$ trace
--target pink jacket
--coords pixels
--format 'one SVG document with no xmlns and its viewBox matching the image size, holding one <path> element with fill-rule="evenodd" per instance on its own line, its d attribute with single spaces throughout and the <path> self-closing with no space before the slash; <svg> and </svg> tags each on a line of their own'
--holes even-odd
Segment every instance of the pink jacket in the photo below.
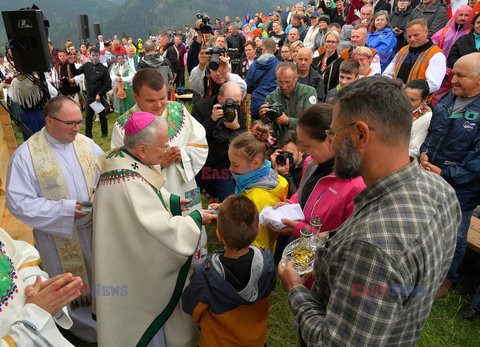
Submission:
<svg viewBox="0 0 480 347">
<path fill-rule="evenodd" d="M 354 208 L 353 198 L 361 192 L 366 186 L 361 176 L 357 177 L 353 179 L 347 180 L 337 178 L 333 172 L 329 175 L 321 178 L 316 184 L 307 201 L 303 210 L 305 216 L 305 220 L 298 223 L 292 234 L 295 238 L 300 237 L 300 230 L 306 225 L 308 225 L 310 220 L 317 216 L 321 219 L 322 223 L 321 232 L 331 231 L 337 229 L 344 221 L 348 219 L 353 212 Z M 307 168 L 313 164 L 311 157 L 309 157 L 305 160 L 300 187 L 303 187 L 304 180 L 308 179 L 305 175 Z M 299 190 L 286 202 L 295 203 L 299 202 L 298 196 Z"/>
</svg>

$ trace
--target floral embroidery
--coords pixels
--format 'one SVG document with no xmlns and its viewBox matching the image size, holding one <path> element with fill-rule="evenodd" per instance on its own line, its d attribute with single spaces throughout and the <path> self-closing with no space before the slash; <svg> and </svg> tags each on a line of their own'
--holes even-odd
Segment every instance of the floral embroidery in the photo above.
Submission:
<svg viewBox="0 0 480 347">
<path fill-rule="evenodd" d="M 179 135 L 183 128 L 185 124 L 185 117 L 183 105 L 177 102 L 173 102 L 168 104 L 166 111 L 166 115 L 165 119 L 167 120 L 168 126 L 168 131 L 169 141 L 173 140 Z"/>
<path fill-rule="evenodd" d="M 18 278 L 17 274 L 16 274 L 14 265 L 12 260 L 6 255 L 6 251 L 3 250 L 5 244 L 0 241 L 0 312 L 9 305 L 9 300 L 14 300 L 14 294 L 18 293 L 17 285 L 16 285 L 14 280 Z"/>
<path fill-rule="evenodd" d="M 431 112 L 431 108 L 426 104 L 422 104 L 418 109 L 413 112 L 413 120 L 415 120 L 419 118 L 429 112 Z"/>
<path fill-rule="evenodd" d="M 128 119 L 132 116 L 135 111 L 134 108 L 132 108 L 124 114 L 118 118 L 116 122 L 119 127 L 124 130 L 125 126 L 126 123 Z"/>
<path fill-rule="evenodd" d="M 108 158 L 119 157 L 123 157 L 123 158 L 125 157 L 123 153 L 120 148 L 117 148 L 117 149 L 111 152 L 107 157 Z"/>
</svg>

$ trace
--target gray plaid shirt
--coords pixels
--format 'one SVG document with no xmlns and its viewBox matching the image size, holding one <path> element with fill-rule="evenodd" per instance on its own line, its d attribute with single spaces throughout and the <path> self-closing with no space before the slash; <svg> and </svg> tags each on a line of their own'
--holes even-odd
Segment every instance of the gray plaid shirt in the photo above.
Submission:
<svg viewBox="0 0 480 347">
<path fill-rule="evenodd" d="M 369 186 L 354 199 L 356 208 L 353 214 L 330 238 L 326 247 L 317 251 L 314 270 L 315 281 L 311 292 L 304 287 L 293 288 L 289 293 L 289 301 L 295 317 L 298 335 L 308 346 L 331 345 L 343 346 L 390 345 L 412 346 L 416 343 L 430 312 L 436 291 L 446 276 L 455 250 L 457 230 L 460 222 L 461 212 L 454 190 L 440 176 L 420 169 L 414 160 L 410 165 L 381 179 Z"/>
</svg>

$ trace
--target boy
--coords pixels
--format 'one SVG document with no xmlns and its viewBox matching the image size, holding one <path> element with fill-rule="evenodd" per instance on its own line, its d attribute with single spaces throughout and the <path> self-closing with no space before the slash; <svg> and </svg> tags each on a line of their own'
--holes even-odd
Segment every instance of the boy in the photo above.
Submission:
<svg viewBox="0 0 480 347">
<path fill-rule="evenodd" d="M 184 312 L 192 315 L 192 321 L 198 323 L 201 331 L 200 346 L 263 346 L 265 342 L 269 312 L 269 296 L 275 285 L 275 266 L 270 250 L 262 250 L 250 244 L 255 240 L 259 229 L 259 219 L 257 210 L 253 202 L 244 195 L 231 195 L 219 205 L 216 235 L 224 243 L 224 249 L 215 252 L 205 260 L 203 264 L 196 267 L 182 296 L 182 304 Z"/>
<path fill-rule="evenodd" d="M 335 95 L 341 88 L 350 83 L 351 83 L 359 78 L 359 69 L 360 65 L 357 63 L 350 60 L 345 60 L 340 64 L 339 71 L 339 85 L 336 87 L 328 91 L 325 97 L 324 101 L 325 103 L 334 104 Z"/>
</svg>

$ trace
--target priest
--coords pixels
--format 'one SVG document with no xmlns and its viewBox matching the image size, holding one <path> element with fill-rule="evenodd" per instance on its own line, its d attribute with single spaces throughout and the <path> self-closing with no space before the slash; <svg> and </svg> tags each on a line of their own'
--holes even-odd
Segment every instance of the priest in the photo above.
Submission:
<svg viewBox="0 0 480 347">
<path fill-rule="evenodd" d="M 144 112 L 137 112 L 130 116 L 124 127 L 125 133 L 124 146 L 112 149 L 97 161 L 101 174 L 94 202 L 94 251 L 95 283 L 112 288 L 124 288 L 116 295 L 96 295 L 96 308 L 99 345 L 126 346 L 160 346 L 177 347 L 194 345 L 193 327 L 188 316 L 181 311 L 180 297 L 187 279 L 192 257 L 198 243 L 202 224 L 212 221 L 216 216 L 194 210 L 185 216 L 181 216 L 189 200 L 169 193 L 164 187 L 166 178 L 154 168 L 170 150 L 166 119 Z"/>
<path fill-rule="evenodd" d="M 208 146 L 204 127 L 189 113 L 185 106 L 177 102 L 167 102 L 167 87 L 161 74 L 154 69 L 148 68 L 136 72 L 132 82 L 133 94 L 136 104 L 133 108 L 117 119 L 113 126 L 111 144 L 111 148 L 122 146 L 125 133 L 125 124 L 134 112 L 147 112 L 163 118 L 167 121 L 168 127 L 169 145 L 170 145 L 157 168 L 166 176 L 165 188 L 170 192 L 182 197 L 194 196 L 198 198 L 191 202 L 192 209 L 201 209 L 200 193 L 195 180 L 195 175 L 199 172 L 205 163 L 208 153 Z M 201 263 L 206 255 L 206 233 L 202 228 L 200 243 L 194 258 L 194 263 Z"/>
<path fill-rule="evenodd" d="M 50 279 L 47 274 L 39 268 L 40 260 L 38 252 L 34 247 L 26 242 L 15 240 L 4 230 L 0 228 L 0 318 L 0 346 L 4 347 L 11 346 L 42 346 L 46 345 L 72 347 L 74 346 L 61 335 L 56 325 L 66 329 L 73 325 L 64 306 L 79 297 L 81 288 L 83 284 L 81 279 L 74 277 L 70 274 L 62 274 Z"/>
<path fill-rule="evenodd" d="M 71 332 L 83 341 L 92 343 L 96 342 L 96 325 L 91 316 L 91 298 L 90 289 L 92 277 L 91 251 L 92 243 L 92 218 L 87 206 L 81 203 L 91 199 L 98 177 L 94 159 L 104 152 L 90 139 L 78 133 L 84 123 L 78 103 L 67 97 L 59 96 L 48 101 L 45 107 L 45 116 L 46 126 L 23 143 L 14 153 L 9 164 L 6 187 L 6 203 L 10 212 L 21 221 L 34 228 L 34 238 L 42 260 L 43 268 L 51 278 L 66 272 L 82 278 L 85 288 L 84 294 L 69 305 L 68 309 L 73 322 Z"/>
</svg>

